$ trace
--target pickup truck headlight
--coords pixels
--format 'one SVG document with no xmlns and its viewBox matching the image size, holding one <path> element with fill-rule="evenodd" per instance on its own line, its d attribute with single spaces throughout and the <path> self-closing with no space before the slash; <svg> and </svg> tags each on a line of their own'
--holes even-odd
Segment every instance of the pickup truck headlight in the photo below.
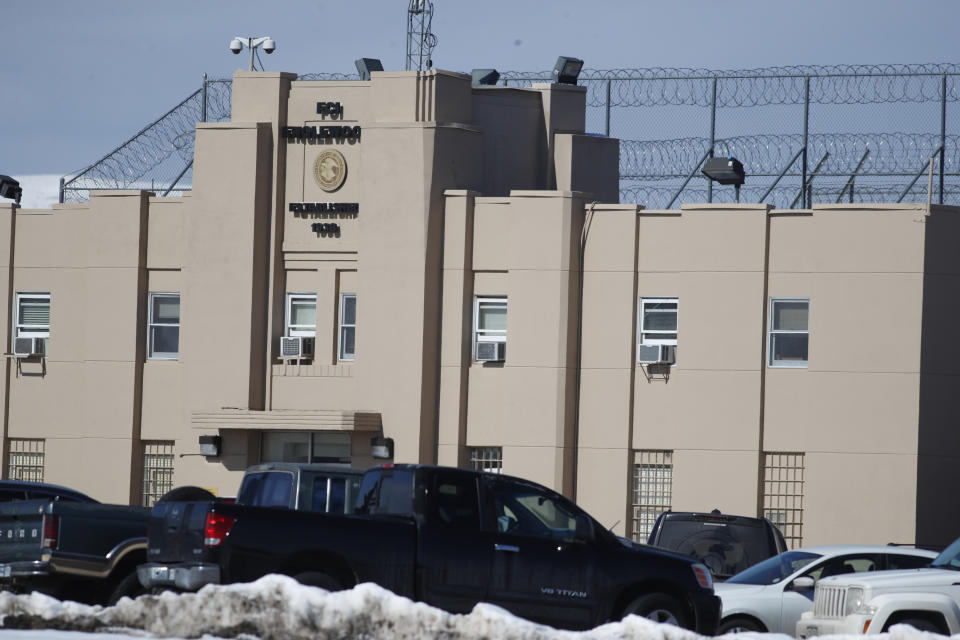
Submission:
<svg viewBox="0 0 960 640">
<path fill-rule="evenodd" d="M 847 588 L 844 612 L 845 615 L 858 614 L 871 614 L 875 613 L 875 607 L 867 605 L 867 593 L 863 587 L 852 586 Z"/>
</svg>

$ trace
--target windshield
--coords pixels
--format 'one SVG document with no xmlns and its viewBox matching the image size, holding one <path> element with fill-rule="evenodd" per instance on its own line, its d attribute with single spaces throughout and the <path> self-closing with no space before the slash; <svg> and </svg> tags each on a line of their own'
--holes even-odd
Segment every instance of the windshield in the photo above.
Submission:
<svg viewBox="0 0 960 640">
<path fill-rule="evenodd" d="M 960 570 L 960 538 L 945 549 L 930 565 L 936 567 Z"/>
<path fill-rule="evenodd" d="M 763 585 L 776 584 L 822 556 L 820 554 L 798 551 L 789 551 L 761 562 L 739 573 L 727 580 L 728 583 Z"/>
</svg>

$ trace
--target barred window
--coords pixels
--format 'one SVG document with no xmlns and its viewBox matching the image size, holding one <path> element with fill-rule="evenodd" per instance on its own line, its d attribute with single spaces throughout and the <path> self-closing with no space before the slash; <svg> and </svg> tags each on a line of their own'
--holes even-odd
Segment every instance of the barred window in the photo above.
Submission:
<svg viewBox="0 0 960 640">
<path fill-rule="evenodd" d="M 143 467 L 142 506 L 151 506 L 162 496 L 173 488 L 174 458 L 174 441 L 143 441 Z"/>
<path fill-rule="evenodd" d="M 40 482 L 44 482 L 44 457 L 45 439 L 32 439 L 10 438 L 9 443 L 9 459 L 8 474 L 10 479 L 16 480 Z"/>
<path fill-rule="evenodd" d="M 470 468 L 490 473 L 502 473 L 502 466 L 503 462 L 502 451 L 502 447 L 472 447 L 470 450 Z"/>
<path fill-rule="evenodd" d="M 764 472 L 763 503 L 764 515 L 782 531 L 788 548 L 792 549 L 802 546 L 804 453 L 791 452 L 764 452 Z"/>
<path fill-rule="evenodd" d="M 673 498 L 673 451 L 663 451 L 644 450 L 633 452 L 633 539 L 639 542 L 646 542 L 659 515 L 665 511 L 669 511 Z"/>
</svg>

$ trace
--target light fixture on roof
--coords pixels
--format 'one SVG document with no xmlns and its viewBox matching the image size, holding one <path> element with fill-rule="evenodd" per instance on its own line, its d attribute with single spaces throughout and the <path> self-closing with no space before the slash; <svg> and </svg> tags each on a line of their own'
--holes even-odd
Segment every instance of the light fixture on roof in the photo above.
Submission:
<svg viewBox="0 0 960 640">
<path fill-rule="evenodd" d="M 472 77 L 472 85 L 477 86 L 489 86 L 496 85 L 501 75 L 494 69 L 473 69 L 471 73 Z"/>
<path fill-rule="evenodd" d="M 276 48 L 276 42 L 270 37 L 247 38 L 241 37 L 235 37 L 231 42 L 229 48 L 235 54 L 239 54 L 245 45 L 250 51 L 250 59 L 249 70 L 254 71 L 254 52 L 256 48 L 261 47 L 268 54 L 272 54 Z"/>
<path fill-rule="evenodd" d="M 14 199 L 17 204 L 19 204 L 21 200 L 22 192 L 19 182 L 10 176 L 0 175 L 0 197 L 5 198 Z"/>
<path fill-rule="evenodd" d="M 553 70 L 554 83 L 576 85 L 578 77 L 581 71 L 583 64 L 583 60 L 571 57 L 559 56 Z"/>
<path fill-rule="evenodd" d="M 361 58 L 354 61 L 361 80 L 367 81 L 371 79 L 371 72 L 376 71 L 383 71 L 384 69 L 380 60 L 371 58 Z"/>
<path fill-rule="evenodd" d="M 735 202 L 739 204 L 740 188 L 745 182 L 745 174 L 742 162 L 731 156 L 726 158 L 720 157 L 712 157 L 707 159 L 701 170 L 703 174 L 711 180 L 723 185 L 729 185 L 731 184 L 735 186 Z"/>
</svg>

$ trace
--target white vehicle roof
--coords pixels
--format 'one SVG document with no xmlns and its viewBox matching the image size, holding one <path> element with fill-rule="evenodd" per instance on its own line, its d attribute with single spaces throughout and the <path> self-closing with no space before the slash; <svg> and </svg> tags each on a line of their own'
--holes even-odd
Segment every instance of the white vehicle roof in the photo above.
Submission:
<svg viewBox="0 0 960 640">
<path fill-rule="evenodd" d="M 891 545 L 824 545 L 820 546 L 811 546 L 794 549 L 789 551 L 810 552 L 826 556 L 850 553 L 893 553 L 922 556 L 933 558 L 937 556 L 938 552 L 928 550 L 909 547 L 903 547 Z"/>
</svg>

